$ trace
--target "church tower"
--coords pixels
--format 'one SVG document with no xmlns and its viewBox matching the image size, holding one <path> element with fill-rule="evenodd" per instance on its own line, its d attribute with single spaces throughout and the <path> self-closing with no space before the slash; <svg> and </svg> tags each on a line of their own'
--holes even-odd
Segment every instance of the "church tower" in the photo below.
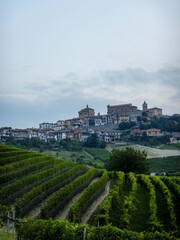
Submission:
<svg viewBox="0 0 180 240">
<path fill-rule="evenodd" d="M 148 107 L 147 103 L 144 101 L 143 106 L 142 104 L 143 111 L 147 111 Z"/>
</svg>

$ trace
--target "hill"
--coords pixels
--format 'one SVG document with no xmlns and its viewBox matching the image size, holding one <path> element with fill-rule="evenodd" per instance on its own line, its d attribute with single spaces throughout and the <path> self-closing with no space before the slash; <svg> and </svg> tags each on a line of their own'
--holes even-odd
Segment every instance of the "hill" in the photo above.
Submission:
<svg viewBox="0 0 180 240">
<path fill-rule="evenodd" d="M 75 164 L 75 163 L 44 155 L 32 151 L 22 150 L 17 148 L 4 145 L 0 145 L 0 198 L 1 218 L 5 219 L 8 211 L 15 209 L 16 217 L 21 219 L 16 225 L 17 239 L 84 239 L 102 239 L 153 239 L 172 239 L 176 239 L 179 232 L 180 214 L 179 209 L 180 177 L 163 177 L 143 175 L 136 175 L 133 173 L 124 174 L 123 172 L 117 172 L 116 174 L 84 165 Z M 34 218 L 24 220 L 28 217 Z"/>
</svg>

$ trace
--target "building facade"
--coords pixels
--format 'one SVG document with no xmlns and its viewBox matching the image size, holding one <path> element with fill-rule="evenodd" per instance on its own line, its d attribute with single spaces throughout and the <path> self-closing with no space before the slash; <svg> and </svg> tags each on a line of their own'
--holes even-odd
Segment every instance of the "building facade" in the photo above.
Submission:
<svg viewBox="0 0 180 240">
<path fill-rule="evenodd" d="M 121 105 L 111 105 L 113 106 L 108 105 L 107 108 L 107 112 L 108 116 L 130 116 L 133 112 L 137 111 L 137 107 L 132 105 L 133 104 L 123 104 Z"/>
<path fill-rule="evenodd" d="M 133 119 L 133 121 L 137 121 L 137 117 L 142 115 L 142 111 L 137 108 L 137 106 L 133 106 L 132 104 L 123 104 L 121 105 L 111 105 L 113 106 L 108 105 L 107 108 L 108 123 L 111 124 L 116 124 L 120 123 L 124 121 L 130 121 L 132 117 Z"/>
<path fill-rule="evenodd" d="M 78 112 L 79 114 L 79 118 L 82 119 L 89 119 L 95 116 L 95 112 L 94 109 L 88 107 L 88 106 L 87 104 L 86 108 L 83 109 Z"/>
</svg>

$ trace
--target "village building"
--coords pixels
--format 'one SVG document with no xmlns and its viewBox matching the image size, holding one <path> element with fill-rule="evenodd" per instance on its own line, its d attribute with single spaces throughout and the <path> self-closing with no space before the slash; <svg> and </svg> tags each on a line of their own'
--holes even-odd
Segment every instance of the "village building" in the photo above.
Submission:
<svg viewBox="0 0 180 240">
<path fill-rule="evenodd" d="M 38 138 L 39 136 L 39 129 L 35 128 L 27 128 L 29 138 Z"/>
<path fill-rule="evenodd" d="M 171 143 L 180 143 L 180 132 L 172 132 L 170 140 Z"/>
<path fill-rule="evenodd" d="M 100 115 L 100 113 L 98 113 L 98 115 L 93 117 L 92 120 L 94 121 L 94 125 L 97 126 L 106 125 L 107 123 L 107 115 L 103 114 L 105 115 Z"/>
<path fill-rule="evenodd" d="M 153 129 L 142 130 L 142 134 L 144 132 L 148 135 L 146 136 L 150 136 L 153 137 L 151 136 L 157 137 L 158 136 L 162 136 L 161 131 L 160 129 L 152 128 Z"/>
<path fill-rule="evenodd" d="M 28 129 L 12 129 L 11 133 L 13 138 L 19 139 L 20 140 L 24 139 L 29 138 L 29 136 Z"/>
<path fill-rule="evenodd" d="M 39 125 L 39 129 L 53 129 L 54 127 L 54 123 L 42 122 L 44 123 L 40 123 Z"/>
<path fill-rule="evenodd" d="M 132 112 L 133 112 L 137 111 L 137 107 L 132 105 L 133 104 L 124 104 L 120 105 L 111 105 L 113 106 L 108 105 L 107 108 L 107 112 L 108 116 L 130 116 Z"/>
<path fill-rule="evenodd" d="M 94 109 L 88 107 L 90 106 L 86 105 L 86 108 L 83 109 L 78 112 L 79 114 L 79 118 L 82 119 L 87 120 L 95 116 L 95 112 Z"/>
<path fill-rule="evenodd" d="M 107 105 L 107 114 L 101 115 L 99 112 L 96 116 L 94 109 L 87 106 L 79 111 L 78 114 L 79 116 L 75 118 L 63 120 L 59 120 L 55 123 L 44 122 L 39 124 L 39 128 L 15 129 L 8 127 L 0 128 L 0 140 L 5 141 L 8 137 L 13 137 L 17 139 L 34 138 L 38 138 L 46 142 L 53 140 L 60 141 L 67 138 L 82 141 L 86 140 L 91 134 L 96 133 L 100 139 L 107 142 L 112 141 L 116 141 L 121 140 L 122 131 L 117 129 L 119 129 L 119 124 L 123 122 L 138 122 L 138 115 L 140 120 L 144 111 L 149 119 L 154 116 L 158 116 L 158 117 L 162 115 L 162 109 L 156 107 L 152 108 L 148 108 L 148 104 L 144 101 L 142 106 L 142 110 L 139 110 L 137 106 L 133 106 L 131 103 L 127 104 L 115 105 Z M 131 134 L 135 136 L 142 136 L 144 132 L 148 136 L 163 136 L 159 129 L 149 129 L 141 131 L 138 124 L 133 128 L 131 130 Z M 173 133 L 172 141 L 179 141 L 179 133 Z"/>
<path fill-rule="evenodd" d="M 5 140 L 10 137 L 12 136 L 12 128 L 10 127 L 4 127 L 0 128 L 0 140 Z"/>
<path fill-rule="evenodd" d="M 143 106 L 142 104 L 143 112 L 146 112 L 148 117 L 151 117 L 149 118 L 154 117 L 158 117 L 162 116 L 162 109 L 157 107 L 150 108 L 149 109 L 147 104 L 144 100 Z"/>
<path fill-rule="evenodd" d="M 107 107 L 108 123 L 113 124 L 117 124 L 122 122 L 125 121 L 129 122 L 132 117 L 133 122 L 134 121 L 137 121 L 137 117 L 142 115 L 142 111 L 137 108 L 137 106 L 133 106 L 132 104 L 123 104 L 119 105 L 108 105 Z"/>
</svg>

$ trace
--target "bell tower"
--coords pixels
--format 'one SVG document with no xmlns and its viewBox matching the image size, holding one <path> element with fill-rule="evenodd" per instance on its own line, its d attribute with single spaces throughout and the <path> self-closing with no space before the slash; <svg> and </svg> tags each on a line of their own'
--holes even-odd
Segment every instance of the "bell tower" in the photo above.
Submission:
<svg viewBox="0 0 180 240">
<path fill-rule="evenodd" d="M 142 106 L 143 111 L 147 111 L 148 107 L 147 102 L 146 104 L 145 100 Z"/>
</svg>

